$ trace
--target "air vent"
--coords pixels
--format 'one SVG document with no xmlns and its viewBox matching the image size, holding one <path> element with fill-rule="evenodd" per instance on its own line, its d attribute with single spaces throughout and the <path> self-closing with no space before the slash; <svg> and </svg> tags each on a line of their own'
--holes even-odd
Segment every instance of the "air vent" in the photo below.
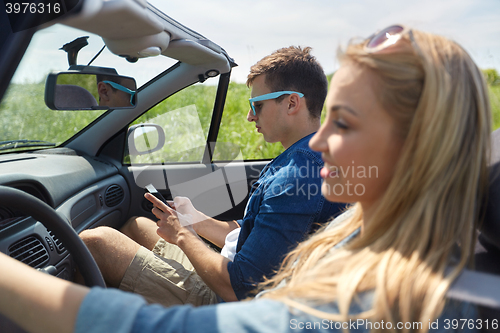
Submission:
<svg viewBox="0 0 500 333">
<path fill-rule="evenodd" d="M 9 255 L 13 258 L 18 260 L 34 268 L 38 268 L 42 266 L 49 261 L 49 256 L 47 250 L 43 245 L 39 239 L 33 236 L 29 236 L 17 242 L 9 247 Z"/>
<path fill-rule="evenodd" d="M 65 250 L 65 248 L 60 240 L 55 236 L 51 230 L 47 230 L 55 245 L 56 249 L 58 253 L 63 253 Z"/>
<path fill-rule="evenodd" d="M 123 200 L 124 196 L 124 191 L 120 186 L 116 185 L 111 185 L 106 189 L 105 196 L 105 202 L 108 207 L 112 207 L 118 205 Z"/>
</svg>

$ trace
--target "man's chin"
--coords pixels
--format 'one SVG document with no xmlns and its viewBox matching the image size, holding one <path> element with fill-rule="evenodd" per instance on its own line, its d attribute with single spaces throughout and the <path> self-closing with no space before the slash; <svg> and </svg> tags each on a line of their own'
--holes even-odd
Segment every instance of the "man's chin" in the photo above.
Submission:
<svg viewBox="0 0 500 333">
<path fill-rule="evenodd" d="M 264 139 L 266 143 L 274 143 L 281 142 L 277 140 L 272 138 L 266 137 L 266 135 L 263 135 Z"/>
</svg>

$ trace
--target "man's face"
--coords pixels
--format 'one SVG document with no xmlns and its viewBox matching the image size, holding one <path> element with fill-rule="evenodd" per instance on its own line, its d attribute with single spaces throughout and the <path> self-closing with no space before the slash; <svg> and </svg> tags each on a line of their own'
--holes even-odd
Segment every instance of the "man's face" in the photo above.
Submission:
<svg viewBox="0 0 500 333">
<path fill-rule="evenodd" d="M 111 108 L 127 107 L 131 107 L 130 98 L 131 100 L 131 95 L 123 91 L 117 89 L 113 89 L 110 85 L 103 82 L 98 82 L 98 91 L 100 99 L 98 104 L 101 106 L 107 106 Z M 125 84 L 121 84 L 125 87 L 130 89 L 134 89 L 134 87 L 129 87 Z"/>
<path fill-rule="evenodd" d="M 247 115 L 247 120 L 251 122 L 255 122 L 256 126 L 258 132 L 263 134 L 265 141 L 270 143 L 277 142 L 281 142 L 286 136 L 286 120 L 285 116 L 287 111 L 286 107 L 288 104 L 288 99 L 286 96 L 282 101 L 277 103 L 276 99 L 254 102 L 256 115 L 254 115 L 251 107 Z M 259 75 L 253 80 L 251 95 L 252 98 L 273 92 L 265 83 L 265 75 Z"/>
</svg>

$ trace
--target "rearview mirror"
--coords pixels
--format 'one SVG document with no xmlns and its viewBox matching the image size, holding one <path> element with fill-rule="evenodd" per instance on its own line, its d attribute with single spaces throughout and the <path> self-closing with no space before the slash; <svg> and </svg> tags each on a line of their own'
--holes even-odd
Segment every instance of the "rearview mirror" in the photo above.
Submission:
<svg viewBox="0 0 500 333">
<path fill-rule="evenodd" d="M 137 103 L 137 93 L 136 83 L 133 78 L 114 74 L 102 73 L 104 74 L 92 74 L 75 71 L 50 74 L 47 78 L 45 90 L 45 102 L 48 107 L 53 110 L 101 110 L 119 108 L 134 108 Z"/>
</svg>

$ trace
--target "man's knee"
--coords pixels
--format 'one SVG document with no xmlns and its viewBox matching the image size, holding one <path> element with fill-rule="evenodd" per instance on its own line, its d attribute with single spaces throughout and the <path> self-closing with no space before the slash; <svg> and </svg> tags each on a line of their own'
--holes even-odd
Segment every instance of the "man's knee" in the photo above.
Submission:
<svg viewBox="0 0 500 333">
<path fill-rule="evenodd" d="M 139 245 L 123 234 L 119 231 L 115 229 L 107 227 L 100 227 L 84 231 L 80 235 L 80 236 L 93 256 L 101 271 L 106 282 L 113 287 L 118 287 L 128 266 L 129 266 L 140 247 Z"/>
<path fill-rule="evenodd" d="M 129 219 L 120 230 L 122 233 L 137 243 L 140 244 L 150 250 L 153 248 L 159 239 L 159 237 L 156 232 L 157 226 L 155 222 L 148 218 L 144 217 L 138 217 L 136 216 Z"/>
<path fill-rule="evenodd" d="M 95 250 L 96 251 L 104 250 L 107 246 L 106 244 L 108 240 L 110 240 L 112 234 L 117 232 L 116 230 L 109 227 L 99 227 L 82 231 L 79 235 L 82 240 L 93 254 Z"/>
<path fill-rule="evenodd" d="M 131 238 L 130 236 L 134 233 L 135 233 L 138 227 L 138 223 L 137 219 L 141 218 L 137 216 L 132 216 L 134 217 L 129 218 L 126 222 L 120 229 L 120 231 Z"/>
</svg>

